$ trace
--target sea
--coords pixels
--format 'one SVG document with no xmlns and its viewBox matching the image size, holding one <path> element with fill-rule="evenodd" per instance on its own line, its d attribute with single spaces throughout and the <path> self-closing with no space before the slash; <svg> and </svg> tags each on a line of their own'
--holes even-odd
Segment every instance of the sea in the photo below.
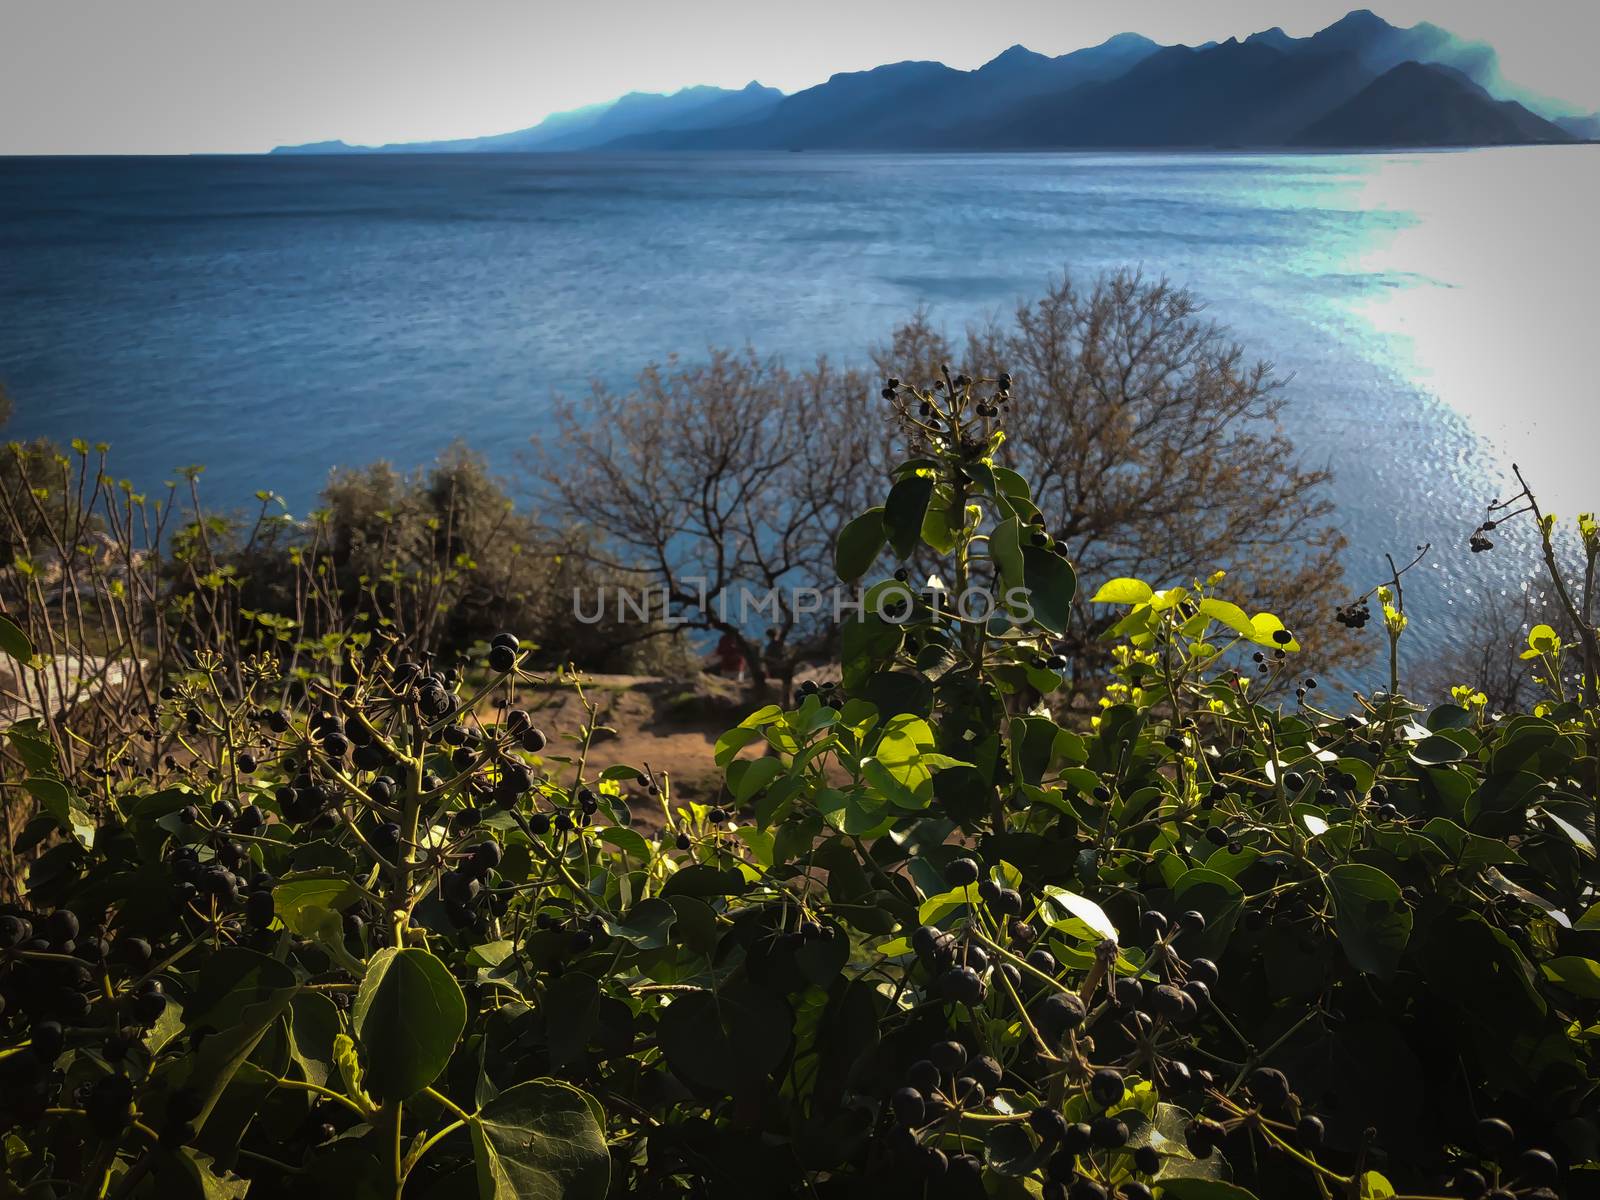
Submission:
<svg viewBox="0 0 1600 1200">
<path fill-rule="evenodd" d="M 623 389 L 644 365 L 744 344 L 791 362 L 858 362 L 919 306 L 951 332 L 1007 314 L 1065 270 L 1082 280 L 1126 266 L 1191 287 L 1252 357 L 1268 359 L 1288 381 L 1282 424 L 1305 464 L 1327 466 L 1351 584 L 1366 587 L 1424 543 L 1433 548 L 1408 579 L 1406 655 L 1435 658 L 1463 644 L 1484 597 L 1515 595 L 1537 570 L 1530 538 L 1512 527 L 1492 554 L 1469 554 L 1465 539 L 1490 500 L 1515 491 L 1510 465 L 1519 464 L 1548 508 L 1564 516 L 1600 506 L 1599 145 L 1372 154 L 1100 153 L 985 155 L 860 154 L 256 157 L 0 159 L 0 380 L 15 410 L 4 437 L 110 442 L 112 470 L 150 492 L 195 463 L 211 503 L 243 510 L 266 488 L 298 515 L 313 507 L 330 466 L 385 460 L 420 467 L 456 438 L 481 450 L 517 484 L 518 456 L 558 395 L 583 395 L 594 381 Z"/>
</svg>

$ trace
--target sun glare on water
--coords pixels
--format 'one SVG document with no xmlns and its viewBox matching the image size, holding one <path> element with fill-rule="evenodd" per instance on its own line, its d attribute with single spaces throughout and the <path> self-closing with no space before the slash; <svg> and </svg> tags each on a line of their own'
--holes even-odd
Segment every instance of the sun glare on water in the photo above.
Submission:
<svg viewBox="0 0 1600 1200">
<path fill-rule="evenodd" d="M 1600 147 L 1572 146 L 1384 158 L 1366 179 L 1357 201 L 1363 209 L 1405 212 L 1413 218 L 1371 244 L 1361 259 L 1365 269 L 1392 277 L 1394 285 L 1358 308 L 1378 334 L 1392 338 L 1413 363 L 1415 381 L 1470 424 L 1481 440 L 1481 468 L 1509 481 L 1511 463 L 1519 464 L 1550 509 L 1566 516 L 1600 507 L 1594 468 L 1600 441 L 1600 386 L 1594 370 L 1596 288 L 1600 278 L 1600 237 L 1596 236 L 1595 215 L 1600 209 Z M 1515 224 L 1504 220 L 1508 205 L 1534 212 L 1536 218 Z"/>
</svg>

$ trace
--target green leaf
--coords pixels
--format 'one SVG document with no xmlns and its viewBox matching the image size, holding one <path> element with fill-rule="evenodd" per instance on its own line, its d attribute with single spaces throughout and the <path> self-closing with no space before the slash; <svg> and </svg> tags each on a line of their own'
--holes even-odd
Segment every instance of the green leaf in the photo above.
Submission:
<svg viewBox="0 0 1600 1200">
<path fill-rule="evenodd" d="M 597 833 L 600 840 L 614 846 L 624 854 L 639 860 L 638 865 L 648 862 L 652 857 L 652 852 L 649 844 L 642 836 L 632 829 L 625 826 L 604 826 Z"/>
<path fill-rule="evenodd" d="M 741 726 L 730 730 L 721 735 L 715 744 L 713 759 L 717 766 L 725 769 L 733 762 L 740 751 L 762 739 L 763 735 L 760 729 Z"/>
<path fill-rule="evenodd" d="M 560 976 L 546 988 L 541 1009 L 545 1024 L 547 1045 L 552 1068 L 563 1068 L 580 1060 L 598 1027 L 601 996 L 597 980 L 593 976 L 573 970 Z"/>
<path fill-rule="evenodd" d="M 1472 868 L 1488 865 L 1520 863 L 1522 858 L 1503 841 L 1470 833 L 1455 822 L 1443 817 L 1431 818 L 1423 827 L 1421 833 L 1436 844 L 1460 866 Z"/>
<path fill-rule="evenodd" d="M 915 474 L 899 480 L 890 490 L 883 512 L 882 525 L 896 556 L 903 560 L 909 557 L 915 550 L 920 538 L 926 511 L 933 493 L 934 481 L 931 476 Z"/>
<path fill-rule="evenodd" d="M 1082 922 L 1099 937 L 1119 941 L 1117 928 L 1101 907 L 1092 900 L 1054 885 L 1045 885 L 1044 894 L 1048 904 L 1060 908 L 1066 913 Z M 1059 923 L 1060 917 L 1051 923 Z"/>
<path fill-rule="evenodd" d="M 369 963 L 353 1008 L 353 1026 L 365 1052 L 367 1088 L 383 1100 L 405 1100 L 435 1081 L 446 1066 L 466 1022 L 467 1010 L 461 989 L 443 962 L 424 949 L 388 947 L 376 953 Z"/>
<path fill-rule="evenodd" d="M 341 1032 L 335 1035 L 333 1045 L 333 1061 L 345 1093 L 353 1099 L 361 1098 L 363 1104 L 367 1102 L 364 1074 L 355 1042 L 348 1034 Z"/>
<path fill-rule="evenodd" d="M 185 1005 L 184 1020 L 190 1030 L 206 1025 L 218 1031 L 204 1038 L 196 1052 L 184 1063 L 183 1082 L 198 1094 L 202 1103 L 201 1115 L 193 1122 L 197 1129 L 202 1127 L 227 1085 L 299 991 L 295 974 L 281 962 L 244 948 L 230 947 L 207 958 L 198 975 L 189 1002 Z"/>
<path fill-rule="evenodd" d="M 844 685 L 853 691 L 891 660 L 903 643 L 904 629 L 873 614 L 863 614 L 846 620 L 840 628 L 840 652 Z"/>
<path fill-rule="evenodd" d="M 716 992 L 704 991 L 678 994 L 659 1018 L 658 1041 L 674 1074 L 694 1085 L 730 1093 L 755 1086 L 787 1057 L 794 1019 L 784 999 L 749 981 L 736 981 Z"/>
<path fill-rule="evenodd" d="M 932 777 L 935 770 L 959 764 L 933 753 L 934 735 L 926 720 L 907 714 L 898 714 L 887 721 L 874 754 L 861 762 L 861 770 L 868 783 L 888 797 L 894 804 L 907 809 L 926 808 L 932 797 Z"/>
<path fill-rule="evenodd" d="M 1024 1124 L 1002 1124 L 994 1127 L 984 1139 L 984 1159 L 992 1170 L 1002 1176 L 1015 1178 L 1024 1176 L 1040 1167 L 1053 1151 L 1054 1146 L 1042 1143 L 1030 1134 Z"/>
<path fill-rule="evenodd" d="M 1357 969 L 1387 979 L 1393 975 L 1405 950 L 1412 926 L 1412 915 L 1394 881 L 1378 868 L 1362 863 L 1346 863 L 1333 868 L 1326 874 L 1328 889 L 1334 903 L 1336 932 L 1348 959 Z"/>
<path fill-rule="evenodd" d="M 86 847 L 92 847 L 96 830 L 93 821 L 73 790 L 59 779 L 41 776 L 28 778 L 24 785 L 26 789 L 65 832 L 69 833 Z"/>
<path fill-rule="evenodd" d="M 868 831 L 883 821 L 881 801 L 886 801 L 903 810 L 920 811 L 928 806 L 928 798 L 919 798 L 917 794 L 900 782 L 888 768 L 874 756 L 861 760 L 860 769 L 863 780 L 872 790 L 872 794 L 863 795 L 857 790 L 841 794 L 844 816 L 834 813 L 829 816 L 836 826 L 857 836 L 865 836 Z"/>
<path fill-rule="evenodd" d="M 1244 891 L 1236 880 L 1214 869 L 1198 866 L 1185 871 L 1173 886 L 1174 899 L 1205 914 L 1207 925 L 1199 934 L 1185 935 L 1192 939 L 1193 951 L 1186 949 L 1185 953 L 1219 959 L 1226 947 L 1244 907 Z"/>
<path fill-rule="evenodd" d="M 1013 769 L 1019 779 L 1028 784 L 1038 784 L 1048 770 L 1054 757 L 1058 738 L 1065 738 L 1065 732 L 1048 717 L 1016 717 L 1011 724 L 1010 743 Z"/>
<path fill-rule="evenodd" d="M 1600 930 L 1600 901 L 1588 909 L 1574 924 L 1573 929 L 1581 931 L 1595 931 Z"/>
<path fill-rule="evenodd" d="M 1009 468 L 996 466 L 993 470 L 994 479 L 1001 494 L 1009 497 L 1025 499 L 1030 498 L 1030 489 L 1026 478 L 1016 471 Z"/>
<path fill-rule="evenodd" d="M 596 1118 L 597 1104 L 579 1090 L 557 1081 L 540 1079 L 521 1083 L 500 1094 L 469 1121 L 480 1200 L 603 1200 L 610 1186 L 610 1158 L 601 1124 Z"/>
<path fill-rule="evenodd" d="M 776 778 L 782 772 L 782 763 L 778 758 L 770 756 L 756 759 L 736 759 L 729 763 L 726 771 L 729 790 L 741 804 L 747 802 Z"/>
<path fill-rule="evenodd" d="M 1595 853 L 1595 847 L 1586 833 L 1551 808 L 1547 808 L 1542 815 L 1561 831 L 1581 854 L 1592 857 Z"/>
<path fill-rule="evenodd" d="M 515 952 L 515 942 L 508 939 L 500 939 L 472 947 L 465 955 L 465 965 L 480 968 L 496 968 Z"/>
<path fill-rule="evenodd" d="M 1528 649 L 1520 654 L 1521 659 L 1530 659 L 1553 653 L 1560 648 L 1560 640 L 1555 630 L 1547 624 L 1538 624 L 1531 629 L 1528 638 Z"/>
<path fill-rule="evenodd" d="M 38 718 L 28 718 L 12 725 L 7 731 L 7 737 L 30 774 L 54 776 L 60 774 L 54 747 L 43 732 Z"/>
<path fill-rule="evenodd" d="M 1467 756 L 1466 750 L 1454 740 L 1435 734 L 1424 738 L 1411 747 L 1410 756 L 1413 762 L 1423 766 L 1438 766 L 1460 761 Z"/>
<path fill-rule="evenodd" d="M 670 876 L 661 890 L 661 898 L 684 896 L 701 898 L 742 894 L 746 889 L 745 876 L 735 867 L 720 869 L 709 864 L 694 863 L 681 869 Z M 647 924 L 645 913 L 654 913 L 653 922 L 665 921 L 665 915 L 654 909 L 654 901 L 646 900 L 629 916 L 628 925 L 632 928 L 642 928 Z"/>
<path fill-rule="evenodd" d="M 669 903 L 659 898 L 647 898 L 634 907 L 621 922 L 607 920 L 606 930 L 611 936 L 621 938 L 641 950 L 661 949 L 667 945 L 669 933 L 676 918 L 676 912 Z"/>
<path fill-rule="evenodd" d="M 1025 586 L 1025 568 L 1020 539 L 1020 525 L 1016 517 L 1009 517 L 997 524 L 989 536 L 989 551 L 997 567 L 1002 593 Z"/>
<path fill-rule="evenodd" d="M 980 487 L 985 494 L 992 496 L 996 494 L 997 486 L 994 470 L 988 463 L 981 461 L 970 461 L 962 464 L 960 469 L 965 475 Z"/>
<path fill-rule="evenodd" d="M 292 998 L 290 1006 L 289 1045 L 291 1059 L 300 1069 L 305 1080 L 323 1087 L 335 1071 L 334 1043 L 342 1028 L 339 1010 L 327 996 L 319 992 L 301 991 Z"/>
<path fill-rule="evenodd" d="M 1231 603 L 1216 598 L 1208 597 L 1201 600 L 1198 605 L 1199 613 L 1211 618 L 1227 628 L 1247 638 L 1253 638 L 1255 633 L 1254 624 L 1243 609 Z"/>
<path fill-rule="evenodd" d="M 1092 603 L 1135 604 L 1147 601 L 1153 596 L 1153 590 L 1147 583 L 1133 578 L 1119 578 L 1108 581 L 1100 587 L 1091 599 Z"/>
<path fill-rule="evenodd" d="M 1432 732 L 1438 732 L 1448 729 L 1470 729 L 1472 722 L 1472 714 L 1465 708 L 1459 705 L 1447 703 L 1435 707 L 1429 714 L 1426 720 L 1426 728 Z"/>
<path fill-rule="evenodd" d="M 875 562 L 882 550 L 887 539 L 884 518 L 885 510 L 881 507 L 874 507 L 849 522 L 840 532 L 835 549 L 836 572 L 842 580 L 850 581 L 860 578 Z"/>
<path fill-rule="evenodd" d="M 1044 548 L 1028 546 L 1022 550 L 1030 602 L 1036 623 L 1059 635 L 1066 630 L 1076 589 L 1076 574 L 1069 561 Z"/>
<path fill-rule="evenodd" d="M 941 499 L 941 502 L 930 504 L 924 518 L 921 531 L 922 540 L 940 554 L 949 554 L 954 551 L 960 524 L 960 514 L 952 512 Z"/>
<path fill-rule="evenodd" d="M 1541 910 L 1563 927 L 1571 928 L 1571 921 L 1558 906 L 1542 896 L 1508 878 L 1496 868 L 1491 866 L 1484 871 L 1484 879 L 1492 887 L 1506 895 L 1513 896 L 1525 903 Z"/>
<path fill-rule="evenodd" d="M 769 726 L 782 722 L 785 716 L 781 707 L 770 703 L 744 718 L 738 726 L 720 736 L 714 748 L 714 761 L 719 768 L 726 768 L 741 750 L 762 738 L 762 730 Z"/>
<path fill-rule="evenodd" d="M 1545 977 L 1567 991 L 1589 999 L 1600 999 L 1600 963 L 1588 958 L 1579 956 L 1560 956 L 1541 963 L 1541 970 Z"/>
<path fill-rule="evenodd" d="M 34 655 L 34 649 L 31 642 L 25 633 L 9 619 L 0 614 L 0 651 L 24 665 L 30 663 Z"/>
<path fill-rule="evenodd" d="M 152 1193 L 178 1200 L 242 1200 L 250 1190 L 251 1181 L 226 1172 L 218 1173 L 211 1157 L 192 1147 L 184 1146 L 174 1154 L 161 1156 Z"/>
<path fill-rule="evenodd" d="M 299 936 L 313 938 L 333 936 L 342 938 L 343 918 L 338 910 L 354 902 L 360 892 L 349 881 L 333 878 L 287 879 L 272 888 L 276 913 L 287 928 Z"/>
<path fill-rule="evenodd" d="M 1254 1193 L 1238 1185 L 1220 1180 L 1186 1177 L 1174 1178 L 1162 1178 L 1159 1194 L 1163 1200 L 1258 1200 Z"/>
<path fill-rule="evenodd" d="M 1280 618 L 1270 613 L 1260 613 L 1250 619 L 1253 632 L 1251 640 L 1259 644 L 1292 652 L 1301 649 L 1298 641 L 1292 638 L 1281 646 L 1273 639 L 1273 634 L 1286 628 Z"/>
</svg>

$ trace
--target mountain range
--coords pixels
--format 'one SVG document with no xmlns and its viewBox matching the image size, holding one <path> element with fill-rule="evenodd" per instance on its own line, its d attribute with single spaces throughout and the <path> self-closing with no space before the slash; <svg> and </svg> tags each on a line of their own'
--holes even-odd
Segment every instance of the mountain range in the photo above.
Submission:
<svg viewBox="0 0 1600 1200">
<path fill-rule="evenodd" d="M 979 68 L 964 72 L 933 61 L 905 61 L 832 76 L 825 83 L 788 95 L 754 81 L 738 91 L 701 85 L 669 94 L 631 93 L 613 101 L 551 115 L 533 127 L 487 137 L 358 148 L 339 141 L 280 147 L 274 153 L 424 153 L 718 150 L 1031 150 L 1078 148 L 1383 148 L 1558 143 L 1600 139 L 1600 114 L 1584 115 L 1505 82 L 1494 49 L 1425 22 L 1403 29 L 1360 9 L 1309 37 L 1291 38 L 1280 28 L 1200 46 L 1163 46 L 1135 33 L 1120 34 L 1101 44 L 1051 58 L 1016 44 Z"/>
</svg>

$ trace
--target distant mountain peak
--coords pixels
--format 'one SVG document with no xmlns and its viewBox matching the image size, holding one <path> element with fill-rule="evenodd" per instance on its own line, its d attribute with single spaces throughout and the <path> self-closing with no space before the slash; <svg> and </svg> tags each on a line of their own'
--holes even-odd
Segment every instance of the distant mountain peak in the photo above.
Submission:
<svg viewBox="0 0 1600 1200">
<path fill-rule="evenodd" d="M 1001 72 L 1043 64 L 1051 61 L 1047 56 L 1034 51 L 1019 43 L 1012 45 L 978 68 L 981 73 Z"/>
<path fill-rule="evenodd" d="M 1295 40 L 1288 36 L 1281 26 L 1275 26 L 1268 29 L 1252 34 L 1244 40 L 1246 44 L 1265 45 L 1281 51 L 1293 46 Z"/>
<path fill-rule="evenodd" d="M 1450 66 L 1407 61 L 1394 66 L 1353 97 L 1307 127 L 1295 140 L 1303 144 L 1328 147 L 1471 146 L 1572 142 L 1575 134 L 1541 118 L 1517 102 L 1497 99 L 1466 75 Z"/>
<path fill-rule="evenodd" d="M 1329 29 L 1343 28 L 1348 29 L 1384 30 L 1397 28 L 1383 18 L 1369 9 L 1354 9 L 1330 25 Z"/>
</svg>

